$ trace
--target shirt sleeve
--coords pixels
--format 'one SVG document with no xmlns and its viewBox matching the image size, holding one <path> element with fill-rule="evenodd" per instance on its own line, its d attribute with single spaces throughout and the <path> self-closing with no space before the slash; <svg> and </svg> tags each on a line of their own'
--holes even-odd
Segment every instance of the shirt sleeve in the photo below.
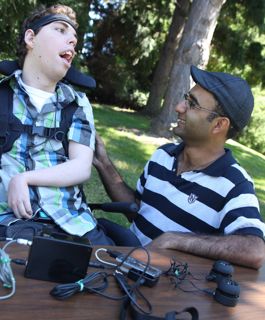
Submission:
<svg viewBox="0 0 265 320">
<path fill-rule="evenodd" d="M 92 108 L 88 99 L 84 93 L 81 93 L 77 99 L 78 107 L 73 116 L 73 120 L 68 133 L 68 139 L 87 146 L 94 150 L 95 150 L 95 132 L 94 119 L 93 115 Z"/>
<path fill-rule="evenodd" d="M 248 181 L 246 181 L 234 187 L 230 192 L 228 196 L 228 200 L 224 208 L 225 213 L 222 220 L 221 225 L 221 229 L 224 234 L 235 234 L 254 235 L 259 237 L 265 240 L 265 225 L 261 217 L 259 210 L 259 203 L 254 190 L 253 185 Z"/>
</svg>

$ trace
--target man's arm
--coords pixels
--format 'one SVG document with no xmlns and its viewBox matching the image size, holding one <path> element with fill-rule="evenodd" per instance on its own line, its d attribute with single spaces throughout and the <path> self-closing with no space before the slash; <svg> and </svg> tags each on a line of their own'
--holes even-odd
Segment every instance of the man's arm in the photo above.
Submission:
<svg viewBox="0 0 265 320">
<path fill-rule="evenodd" d="M 156 248 L 175 249 L 181 251 L 208 258 L 215 259 L 225 260 L 238 265 L 259 269 L 262 265 L 265 258 L 265 245 L 263 240 L 257 236 L 247 235 L 246 236 L 240 235 L 216 236 L 199 235 L 195 234 L 175 232 L 166 232 L 151 242 L 148 246 L 152 248 Z"/>
<path fill-rule="evenodd" d="M 134 191 L 126 184 L 112 162 L 109 158 L 107 154 L 106 149 L 102 140 L 97 134 L 96 136 L 96 147 L 94 155 L 93 164 L 97 170 L 107 193 L 112 201 L 133 202 L 137 201 L 135 197 Z M 135 217 L 127 214 L 127 217 L 130 221 Z"/>
<path fill-rule="evenodd" d="M 75 185 L 77 185 L 85 181 L 90 178 L 93 155 L 93 151 L 90 147 L 71 141 L 69 143 L 69 160 L 61 164 L 51 167 L 43 169 L 27 171 L 13 177 L 10 181 L 8 189 L 8 203 L 14 212 L 15 215 L 20 218 L 31 218 L 32 211 L 30 203 L 29 192 L 28 186 L 64 187 Z"/>
</svg>

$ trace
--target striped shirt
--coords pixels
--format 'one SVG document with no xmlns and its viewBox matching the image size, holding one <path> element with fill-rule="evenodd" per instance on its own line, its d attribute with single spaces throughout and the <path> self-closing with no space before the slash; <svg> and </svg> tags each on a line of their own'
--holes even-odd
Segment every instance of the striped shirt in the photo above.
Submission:
<svg viewBox="0 0 265 320">
<path fill-rule="evenodd" d="M 87 146 L 94 150 L 95 138 L 95 132 L 93 115 L 91 106 L 85 94 L 76 91 L 69 85 L 59 82 L 57 85 L 55 94 L 48 98 L 40 112 L 31 103 L 28 95 L 21 84 L 21 70 L 17 70 L 13 75 L 4 79 L 3 81 L 8 81 L 14 92 L 13 99 L 13 114 L 24 124 L 52 128 L 60 126 L 61 110 L 67 107 L 71 102 L 75 101 L 78 106 L 73 115 L 71 124 L 68 134 L 68 139 Z M 15 220 L 12 210 L 8 207 L 7 198 L 8 185 L 11 178 L 17 174 L 29 170 L 36 170 L 51 167 L 66 162 L 68 158 L 63 147 L 62 142 L 57 140 L 53 137 L 49 138 L 26 133 L 22 133 L 19 138 L 15 141 L 11 150 L 2 155 L 0 175 L 1 176 L 0 187 L 0 223 L 6 225 Z M 71 234 L 81 236 L 95 228 L 96 221 L 84 200 L 79 186 L 61 187 L 40 187 L 30 186 L 29 189 L 31 205 L 35 216 L 39 212 L 46 214 L 58 224 L 62 229 Z"/>
<path fill-rule="evenodd" d="M 156 150 L 146 165 L 142 174 L 138 180 L 136 194 L 140 201 L 140 208 L 139 213 L 130 227 L 144 246 L 162 233 L 169 231 L 188 232 L 217 235 L 241 234 L 250 235 L 255 235 L 264 239 L 265 233 L 265 225 L 261 220 L 258 200 L 255 194 L 253 182 L 245 170 L 235 161 L 230 150 L 225 149 L 225 154 L 203 170 L 195 170 L 176 175 L 178 156 L 184 148 L 184 143 L 176 145 L 168 144 Z"/>
</svg>

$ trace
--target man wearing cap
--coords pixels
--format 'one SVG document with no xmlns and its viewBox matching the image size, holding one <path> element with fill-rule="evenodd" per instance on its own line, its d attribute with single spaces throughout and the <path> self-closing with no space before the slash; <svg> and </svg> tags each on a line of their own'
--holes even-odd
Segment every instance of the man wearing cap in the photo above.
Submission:
<svg viewBox="0 0 265 320">
<path fill-rule="evenodd" d="M 11 227 L 18 226 L 15 233 L 15 237 L 21 237 L 26 232 L 20 228 L 21 222 L 26 220 L 33 221 L 32 227 L 26 227 L 28 233 L 34 234 L 35 221 L 41 219 L 48 219 L 57 225 L 56 231 L 76 236 L 85 237 L 93 244 L 113 244 L 97 226 L 97 223 L 84 199 L 80 184 L 89 179 L 91 171 L 95 140 L 95 132 L 93 115 L 91 106 L 85 94 L 77 91 L 71 86 L 61 81 L 69 70 L 76 53 L 77 35 L 76 30 L 78 26 L 75 13 L 70 7 L 62 5 L 54 5 L 48 8 L 42 7 L 35 11 L 24 21 L 18 43 L 18 49 L 19 69 L 2 81 L 1 86 L 5 83 L 13 90 L 13 115 L 21 122 L 24 127 L 30 129 L 21 133 L 14 142 L 10 151 L 3 153 L 1 161 L 0 201 L 0 224 L 3 235 L 11 230 Z M 67 108 L 71 108 L 70 125 L 67 134 L 68 146 L 64 148 L 63 141 L 55 131 L 61 124 Z"/>
<path fill-rule="evenodd" d="M 226 140 L 233 137 L 246 126 L 249 121 L 254 106 L 253 96 L 247 82 L 242 79 L 229 74 L 203 71 L 192 65 L 190 74 L 196 84 L 188 93 L 184 94 L 184 99 L 176 107 L 178 118 L 174 133 L 183 140 L 178 144 L 167 144 L 157 149 L 147 163 L 137 183 L 136 193 L 125 184 L 107 156 L 101 137 L 96 137 L 96 150 L 94 158 L 94 164 L 98 171 L 106 190 L 113 201 L 136 201 L 139 205 L 139 211 L 137 215 L 128 217 L 132 222 L 130 229 L 125 230 L 104 218 L 99 222 L 105 227 L 105 231 L 120 245 L 140 245 L 174 249 L 214 259 L 222 259 L 241 265 L 258 269 L 262 265 L 265 255 L 264 237 L 265 233 L 265 226 L 261 219 L 258 202 L 254 189 L 253 182 L 247 173 L 236 161 L 233 157 L 231 151 L 224 147 Z"/>
</svg>

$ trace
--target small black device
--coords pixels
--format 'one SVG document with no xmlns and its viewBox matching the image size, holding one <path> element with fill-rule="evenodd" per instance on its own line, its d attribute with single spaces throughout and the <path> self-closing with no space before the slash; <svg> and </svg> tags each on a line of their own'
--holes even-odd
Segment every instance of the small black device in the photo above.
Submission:
<svg viewBox="0 0 265 320">
<path fill-rule="evenodd" d="M 240 287 L 237 282 L 232 280 L 232 275 L 234 271 L 233 267 L 228 261 L 219 260 L 214 263 L 210 272 L 206 277 L 206 280 L 213 281 L 217 283 L 217 287 L 214 291 L 210 290 L 203 290 L 207 293 L 213 296 L 214 299 L 219 303 L 226 306 L 233 307 L 237 304 L 239 297 L 240 291 Z"/>
<path fill-rule="evenodd" d="M 91 246 L 81 243 L 71 241 L 55 239 L 56 238 L 49 237 L 35 236 L 33 240 L 30 250 L 24 276 L 30 278 L 62 283 L 66 283 L 78 281 L 86 276 L 88 266 L 92 251 Z"/>
<path fill-rule="evenodd" d="M 220 280 L 216 289 L 214 293 L 214 299 L 218 302 L 226 306 L 234 307 L 237 303 L 239 298 L 240 291 L 240 287 L 238 283 L 235 281 L 227 279 L 223 278 L 225 279 Z"/>
<path fill-rule="evenodd" d="M 136 281 L 141 275 L 144 281 L 143 285 L 144 284 L 150 287 L 157 283 L 162 272 L 161 270 L 149 265 L 146 269 L 146 265 L 142 262 L 132 257 L 126 257 L 126 255 L 122 254 L 121 254 L 116 257 L 116 259 L 119 263 L 123 262 L 121 266 L 120 265 L 120 270 L 126 273 L 127 273 L 128 277 L 133 280 Z"/>
<path fill-rule="evenodd" d="M 223 260 L 219 260 L 214 263 L 212 268 L 210 272 L 206 277 L 207 280 L 209 281 L 213 281 L 218 283 L 221 279 L 225 278 L 227 279 L 231 279 L 233 274 L 234 270 L 233 266 L 228 262 Z"/>
</svg>

